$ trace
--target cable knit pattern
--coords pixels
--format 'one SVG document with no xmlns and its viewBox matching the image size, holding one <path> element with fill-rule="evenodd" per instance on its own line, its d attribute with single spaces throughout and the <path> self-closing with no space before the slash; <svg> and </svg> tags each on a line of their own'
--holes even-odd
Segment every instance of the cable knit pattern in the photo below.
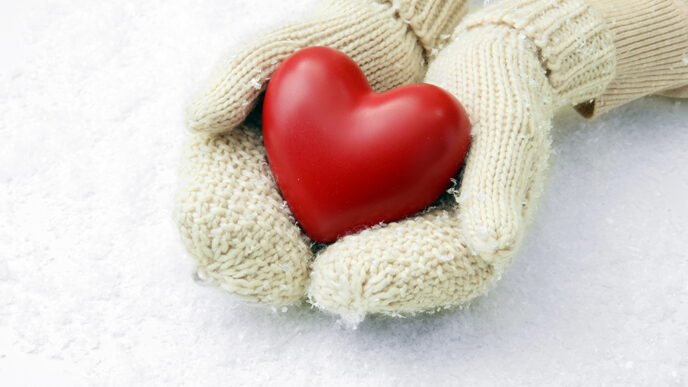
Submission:
<svg viewBox="0 0 688 387">
<path fill-rule="evenodd" d="M 361 68 L 377 91 L 387 90 L 401 85 L 420 81 L 425 73 L 425 58 L 424 45 L 436 44 L 441 33 L 454 28 L 465 7 L 465 0 L 407 0 L 395 8 L 392 3 L 369 0 L 353 0 L 341 1 L 333 0 L 320 3 L 308 21 L 283 26 L 253 41 L 220 63 L 216 71 L 188 108 L 188 125 L 192 130 L 210 133 L 226 132 L 243 122 L 278 65 L 291 54 L 306 47 L 319 45 L 335 48 L 349 55 Z M 422 23 L 412 12 L 422 12 L 425 18 Z M 454 15 L 443 12 L 458 11 Z"/>
<path fill-rule="evenodd" d="M 177 208 L 177 223 L 187 249 L 196 260 L 199 277 L 254 302 L 277 305 L 294 303 L 304 296 L 308 277 L 308 266 L 313 257 L 309 241 L 301 232 L 279 192 L 266 161 L 265 153 L 258 129 L 253 130 L 244 124 L 240 129 L 230 130 L 245 120 L 269 77 L 281 61 L 297 50 L 307 46 L 320 45 L 336 48 L 351 56 L 363 70 L 374 89 L 381 91 L 422 79 L 425 68 L 424 47 L 418 34 L 426 42 L 434 42 L 441 31 L 454 29 L 449 21 L 459 19 L 436 13 L 437 9 L 463 9 L 464 0 L 437 0 L 443 6 L 436 8 L 432 0 L 404 1 L 406 8 L 395 8 L 391 3 L 368 0 L 324 1 L 314 11 L 309 21 L 284 26 L 258 39 L 221 63 L 208 85 L 193 102 L 189 110 L 189 126 L 195 132 L 183 160 L 183 178 Z M 418 33 L 398 13 L 409 9 L 426 12 L 427 22 L 433 24 L 433 15 L 439 18 L 436 23 L 446 26 L 437 29 L 417 27 Z"/>
<path fill-rule="evenodd" d="M 553 115 L 557 108 L 603 91 L 613 75 L 614 59 L 611 36 L 599 14 L 578 0 L 559 1 L 557 9 L 553 9 L 551 0 L 506 2 L 478 13 L 456 31 L 456 40 L 444 49 L 430 66 L 425 80 L 453 92 L 465 106 L 473 124 L 472 141 L 457 200 L 459 208 L 437 209 L 416 217 L 343 238 L 322 252 L 314 262 L 308 294 L 311 302 L 323 309 L 338 314 L 355 323 L 371 312 L 394 314 L 426 311 L 464 304 L 485 291 L 501 274 L 521 242 L 524 224 L 533 212 L 533 204 L 540 191 L 550 149 L 549 132 Z M 593 46 L 595 50 L 586 55 L 574 52 L 580 41 Z M 567 81 L 570 77 L 580 80 L 579 88 Z"/>
</svg>

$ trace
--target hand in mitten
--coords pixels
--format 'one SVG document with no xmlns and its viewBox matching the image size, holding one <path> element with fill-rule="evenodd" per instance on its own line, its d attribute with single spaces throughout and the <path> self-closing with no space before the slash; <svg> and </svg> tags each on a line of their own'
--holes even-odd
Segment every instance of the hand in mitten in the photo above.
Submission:
<svg viewBox="0 0 688 387">
<path fill-rule="evenodd" d="M 328 46 L 342 51 L 357 62 L 376 91 L 383 91 L 408 83 L 419 82 L 425 73 L 426 59 L 438 46 L 441 39 L 447 38 L 465 12 L 465 0 L 412 0 L 390 1 L 362 0 L 324 1 L 307 21 L 281 27 L 250 43 L 220 64 L 205 88 L 193 101 L 188 112 L 188 125 L 195 133 L 186 150 L 182 170 L 183 180 L 178 202 L 177 221 L 186 248 L 196 261 L 198 276 L 250 301 L 276 305 L 292 304 L 304 296 L 313 254 L 308 240 L 301 232 L 280 195 L 266 160 L 259 129 L 256 125 L 245 122 L 271 75 L 282 61 L 298 50 L 310 46 Z"/>
<path fill-rule="evenodd" d="M 472 121 L 472 142 L 455 205 L 431 210 L 424 214 L 346 237 L 321 252 L 315 262 L 308 294 L 315 305 L 355 321 L 372 312 L 392 314 L 425 311 L 462 304 L 481 294 L 500 276 L 516 251 L 542 185 L 550 148 L 549 134 L 554 113 L 561 107 L 575 105 L 584 116 L 598 114 L 635 98 L 688 84 L 688 13 L 683 0 L 609 0 L 596 2 L 594 7 L 582 0 L 508 0 L 470 16 L 456 29 L 454 41 L 442 51 L 429 68 L 425 81 L 448 89 L 463 103 Z"/>
</svg>

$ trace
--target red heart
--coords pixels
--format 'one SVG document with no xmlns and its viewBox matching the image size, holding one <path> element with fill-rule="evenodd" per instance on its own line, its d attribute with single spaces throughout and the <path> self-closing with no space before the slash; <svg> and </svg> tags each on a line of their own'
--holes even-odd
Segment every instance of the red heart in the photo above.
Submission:
<svg viewBox="0 0 688 387">
<path fill-rule="evenodd" d="M 268 159 L 277 183 L 293 214 L 306 233 L 315 241 L 330 242 L 341 236 L 381 222 L 390 222 L 412 214 L 431 204 L 449 187 L 450 179 L 455 176 L 469 147 L 470 137 L 470 122 L 460 103 L 448 92 L 430 84 L 412 84 L 378 94 L 374 92 L 356 63 L 340 51 L 324 47 L 311 47 L 295 53 L 279 66 L 268 85 L 263 106 L 263 132 Z"/>
</svg>

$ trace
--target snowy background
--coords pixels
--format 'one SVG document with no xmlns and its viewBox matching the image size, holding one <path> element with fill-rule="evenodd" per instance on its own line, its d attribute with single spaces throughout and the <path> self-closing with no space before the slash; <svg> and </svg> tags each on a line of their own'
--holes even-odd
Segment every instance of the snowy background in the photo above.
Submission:
<svg viewBox="0 0 688 387">
<path fill-rule="evenodd" d="M 567 111 L 555 121 L 556 154 L 546 195 L 523 249 L 498 286 L 469 309 L 407 319 L 368 318 L 355 330 L 344 329 L 334 318 L 311 309 L 268 310 L 243 305 L 220 290 L 193 282 L 191 259 L 184 252 L 170 215 L 181 146 L 187 134 L 183 125 L 183 105 L 221 55 L 241 41 L 283 19 L 296 19 L 314 0 L 282 1 L 231 0 L 125 1 L 0 1 L 0 385 L 235 385 L 265 383 L 296 385 L 505 385 L 688 385 L 688 101 L 650 98 L 628 105 L 596 121 L 586 121 Z"/>
</svg>

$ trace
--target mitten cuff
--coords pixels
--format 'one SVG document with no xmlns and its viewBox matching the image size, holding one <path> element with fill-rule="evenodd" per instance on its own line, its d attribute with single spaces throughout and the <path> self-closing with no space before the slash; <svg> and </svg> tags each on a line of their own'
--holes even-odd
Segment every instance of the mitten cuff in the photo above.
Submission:
<svg viewBox="0 0 688 387">
<path fill-rule="evenodd" d="M 603 14 L 613 34 L 617 53 L 617 64 L 615 77 L 605 92 L 591 103 L 578 106 L 577 110 L 586 116 L 598 115 L 623 104 L 644 96 L 678 88 L 688 84 L 688 3 L 684 0 L 606 0 L 595 2 L 593 6 Z M 664 94 L 680 96 L 687 94 L 683 88 L 683 94 L 678 92 Z"/>
<path fill-rule="evenodd" d="M 539 58 L 552 86 L 559 97 L 558 105 L 574 104 L 591 99 L 601 94 L 613 78 L 615 66 L 615 52 L 612 35 L 606 26 L 603 16 L 583 0 L 566 0 L 562 1 L 542 0 L 509 0 L 485 9 L 473 15 L 459 27 L 455 34 L 483 25 L 506 25 L 518 31 L 520 38 L 531 40 L 538 49 Z"/>
<path fill-rule="evenodd" d="M 451 34 L 463 16 L 467 13 L 468 5 L 466 0 L 384 0 L 392 4 L 393 9 L 396 10 L 400 18 L 410 26 L 429 55 L 435 55 L 444 41 L 448 40 Z"/>
</svg>

